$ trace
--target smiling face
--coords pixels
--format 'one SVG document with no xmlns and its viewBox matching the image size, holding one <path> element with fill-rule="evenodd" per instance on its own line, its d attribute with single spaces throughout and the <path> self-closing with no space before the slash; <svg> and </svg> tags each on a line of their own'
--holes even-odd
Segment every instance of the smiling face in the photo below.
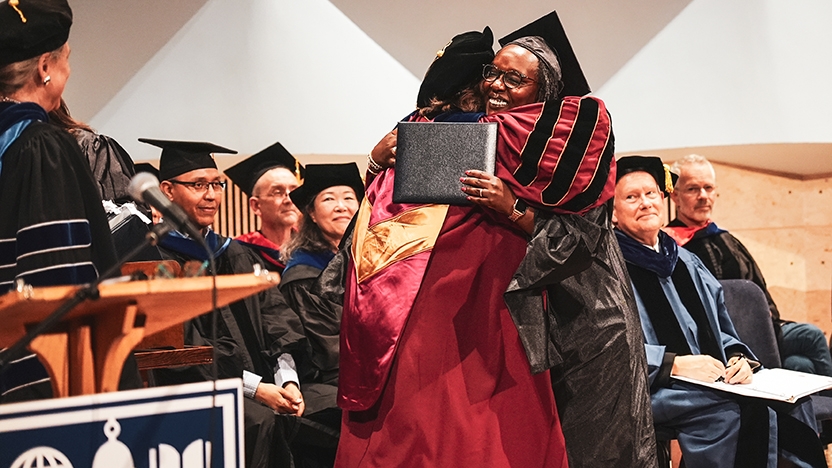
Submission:
<svg viewBox="0 0 832 468">
<path fill-rule="evenodd" d="M 278 167 L 268 171 L 259 178 L 253 190 L 253 195 L 250 199 L 250 205 L 254 213 L 261 218 L 262 223 L 277 228 L 294 226 L 299 222 L 300 212 L 295 206 L 288 194 L 299 186 L 298 180 L 290 170 L 282 167 Z"/>
<path fill-rule="evenodd" d="M 186 213 L 191 221 L 203 230 L 213 224 L 214 220 L 223 197 L 223 190 L 216 190 L 209 185 L 207 190 L 201 193 L 186 185 L 176 184 L 166 180 L 161 182 L 160 187 L 167 197 L 182 208 Z M 177 181 L 186 183 L 199 182 L 208 183 L 222 181 L 219 170 L 211 168 L 206 168 L 187 172 L 174 178 Z"/>
<path fill-rule="evenodd" d="M 335 248 L 339 244 L 353 216 L 358 209 L 359 205 L 355 192 L 350 186 L 334 186 L 323 190 L 315 197 L 312 209 L 309 213 L 310 219 L 316 224 L 327 239 Z"/>
<path fill-rule="evenodd" d="M 658 242 L 658 233 L 662 226 L 662 218 L 664 202 L 664 194 L 660 191 L 656 181 L 648 172 L 638 171 L 624 175 L 616 184 L 612 220 L 620 230 L 641 243 L 652 246 Z"/>
<path fill-rule="evenodd" d="M 480 85 L 486 100 L 486 114 L 491 114 L 524 105 L 536 102 L 538 91 L 538 72 L 538 59 L 533 53 L 522 47 L 515 45 L 508 45 L 499 51 L 492 62 L 501 72 L 514 71 L 528 77 L 521 86 L 511 89 L 507 88 L 503 80 L 504 76 L 490 82 L 483 80 Z"/>
</svg>

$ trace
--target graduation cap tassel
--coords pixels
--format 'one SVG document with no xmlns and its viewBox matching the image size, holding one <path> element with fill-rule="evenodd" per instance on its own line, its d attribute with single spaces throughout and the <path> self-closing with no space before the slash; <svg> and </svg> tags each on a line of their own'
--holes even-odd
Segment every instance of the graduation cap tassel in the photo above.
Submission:
<svg viewBox="0 0 832 468">
<path fill-rule="evenodd" d="M 301 184 L 303 183 L 303 179 L 301 175 L 300 164 L 298 160 L 295 160 L 295 175 L 299 183 Z"/>
<path fill-rule="evenodd" d="M 670 168 L 667 164 L 663 164 L 664 173 L 665 177 L 665 191 L 668 193 L 673 193 L 674 190 Z"/>
<path fill-rule="evenodd" d="M 20 17 L 22 22 L 26 24 L 27 20 L 22 11 L 18 8 L 19 2 L 19 0 L 9 0 L 8 2 L 11 7 L 18 13 Z"/>
</svg>

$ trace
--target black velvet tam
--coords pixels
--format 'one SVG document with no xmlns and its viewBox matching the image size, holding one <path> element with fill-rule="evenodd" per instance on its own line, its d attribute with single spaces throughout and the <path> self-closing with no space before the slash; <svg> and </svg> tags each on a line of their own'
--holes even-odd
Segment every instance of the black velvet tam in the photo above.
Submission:
<svg viewBox="0 0 832 468">
<path fill-rule="evenodd" d="M 486 26 L 483 32 L 472 31 L 460 34 L 454 37 L 445 47 L 438 51 L 434 60 L 428 69 L 419 90 L 417 101 L 417 107 L 421 108 L 429 105 L 431 98 L 442 100 L 451 98 L 467 85 L 478 81 L 482 76 L 483 65 L 490 64 L 494 57 L 493 44 L 493 34 L 490 28 Z"/>
<path fill-rule="evenodd" d="M 67 42 L 72 22 L 72 12 L 66 0 L 10 0 L 0 2 L 0 66 L 29 59 L 57 49 Z"/>
</svg>

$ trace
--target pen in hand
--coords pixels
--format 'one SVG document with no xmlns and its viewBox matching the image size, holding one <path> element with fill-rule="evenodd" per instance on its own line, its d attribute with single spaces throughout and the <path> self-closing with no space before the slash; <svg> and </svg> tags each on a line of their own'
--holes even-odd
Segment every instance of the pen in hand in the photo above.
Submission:
<svg viewBox="0 0 832 468">
<path fill-rule="evenodd" d="M 744 360 L 744 356 L 740 355 L 733 363 L 728 364 L 725 368 L 726 371 L 739 363 L 743 358 Z M 725 382 L 727 383 L 725 378 L 724 376 L 720 376 L 714 381 L 717 382 Z"/>
</svg>

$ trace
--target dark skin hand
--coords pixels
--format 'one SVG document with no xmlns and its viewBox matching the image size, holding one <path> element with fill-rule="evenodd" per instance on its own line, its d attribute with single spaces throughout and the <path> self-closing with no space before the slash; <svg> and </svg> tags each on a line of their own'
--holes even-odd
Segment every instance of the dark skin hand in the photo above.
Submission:
<svg viewBox="0 0 832 468">
<path fill-rule="evenodd" d="M 370 154 L 373 160 L 383 168 L 386 169 L 395 166 L 396 156 L 397 134 L 397 129 L 395 129 L 383 137 L 372 150 Z"/>
<path fill-rule="evenodd" d="M 460 180 L 464 185 L 461 190 L 468 195 L 467 199 L 473 203 L 493 210 L 508 217 L 512 214 L 515 203 L 517 199 L 507 185 L 497 177 L 478 170 L 468 170 Z M 532 233 L 534 226 L 533 208 L 528 208 L 525 214 L 515 222 L 528 234 Z"/>
<path fill-rule="evenodd" d="M 460 180 L 464 185 L 462 189 L 468 196 L 468 200 L 477 205 L 492 209 L 508 217 L 513 211 L 514 204 L 517 199 L 506 184 L 497 177 L 478 170 L 468 170 Z M 373 160 L 385 169 L 395 166 L 397 139 L 397 128 L 383 137 L 372 150 L 370 155 Z M 515 222 L 528 234 L 532 233 L 534 226 L 534 216 L 532 208 L 528 208 L 525 214 Z"/>
</svg>

